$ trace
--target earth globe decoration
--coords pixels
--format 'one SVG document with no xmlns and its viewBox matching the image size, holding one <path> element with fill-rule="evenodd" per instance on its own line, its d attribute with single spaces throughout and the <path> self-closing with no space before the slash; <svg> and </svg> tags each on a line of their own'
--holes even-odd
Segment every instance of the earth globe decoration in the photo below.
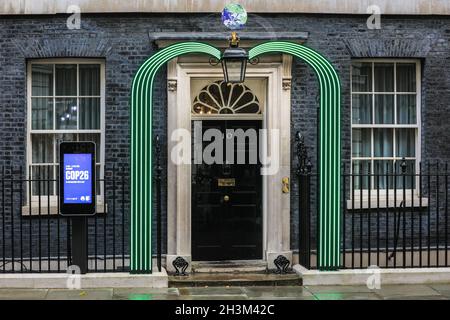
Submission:
<svg viewBox="0 0 450 320">
<path fill-rule="evenodd" d="M 243 28 L 247 21 L 247 12 L 240 4 L 232 3 L 231 4 L 227 4 L 224 8 L 222 12 L 222 23 L 228 28 L 232 30 L 239 30 Z"/>
</svg>

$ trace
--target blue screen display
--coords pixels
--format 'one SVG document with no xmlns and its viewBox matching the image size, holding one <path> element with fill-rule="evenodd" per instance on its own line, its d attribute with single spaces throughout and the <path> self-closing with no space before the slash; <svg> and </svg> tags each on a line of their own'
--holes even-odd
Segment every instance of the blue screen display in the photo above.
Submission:
<svg viewBox="0 0 450 320">
<path fill-rule="evenodd" d="M 80 153 L 82 154 L 64 154 L 63 164 L 64 166 L 63 170 L 64 178 L 63 182 L 64 184 L 64 203 L 69 204 L 92 204 L 92 155 L 90 154 Z"/>
</svg>

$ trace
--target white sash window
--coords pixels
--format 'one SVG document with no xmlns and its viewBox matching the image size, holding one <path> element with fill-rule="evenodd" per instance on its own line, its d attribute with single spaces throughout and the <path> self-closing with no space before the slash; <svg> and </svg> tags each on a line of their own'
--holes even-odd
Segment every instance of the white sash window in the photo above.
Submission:
<svg viewBox="0 0 450 320">
<path fill-rule="evenodd" d="M 28 63 L 28 122 L 27 173 L 34 179 L 49 179 L 55 181 L 47 182 L 33 182 L 31 188 L 32 202 L 37 201 L 40 193 L 42 206 L 47 206 L 47 198 L 51 197 L 51 205 L 56 205 L 59 153 L 59 142 L 64 141 L 94 141 L 97 147 L 96 154 L 96 169 L 98 177 L 102 177 L 103 171 L 102 167 L 104 156 L 104 66 L 103 60 L 79 59 L 47 59 L 45 60 L 33 60 Z M 98 184 L 97 194 L 101 194 L 102 190 Z"/>
<path fill-rule="evenodd" d="M 352 166 L 354 174 L 367 174 L 369 170 L 374 175 L 381 175 L 394 172 L 401 173 L 400 165 L 401 159 L 405 158 L 407 166 L 406 173 L 410 174 L 418 172 L 420 156 L 420 62 L 416 60 L 381 60 L 353 60 L 351 74 L 352 138 Z M 393 189 L 394 182 L 392 178 L 387 186 L 386 179 L 364 178 L 362 182 L 355 178 L 355 189 L 372 190 L 380 189 L 385 190 Z M 416 179 L 406 179 L 406 189 L 415 188 Z M 402 188 L 402 180 L 400 177 L 397 181 L 397 188 Z"/>
</svg>

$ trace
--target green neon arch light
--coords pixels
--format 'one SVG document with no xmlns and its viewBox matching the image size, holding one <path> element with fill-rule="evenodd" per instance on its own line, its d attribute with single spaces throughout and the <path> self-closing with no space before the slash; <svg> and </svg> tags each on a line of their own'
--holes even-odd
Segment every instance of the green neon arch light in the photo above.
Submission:
<svg viewBox="0 0 450 320">
<path fill-rule="evenodd" d="M 156 73 L 163 65 L 172 59 L 181 55 L 191 53 L 204 53 L 219 59 L 221 54 L 219 50 L 207 44 L 195 42 L 186 42 L 172 45 L 158 52 L 144 62 L 133 79 L 131 99 L 131 212 L 130 269 L 131 273 L 150 273 L 152 269 L 151 230 L 152 204 L 152 132 L 153 86 Z"/>
<path fill-rule="evenodd" d="M 327 270 L 338 269 L 340 257 L 340 95 L 341 91 L 339 77 L 330 62 L 319 53 L 307 47 L 294 43 L 282 41 L 275 41 L 260 44 L 249 51 L 249 60 L 263 54 L 276 52 L 289 54 L 301 59 L 314 69 L 319 80 L 320 92 L 320 100 L 319 131 L 320 135 L 319 148 L 319 230 L 318 253 L 318 265 L 320 269 Z"/>
<path fill-rule="evenodd" d="M 152 130 L 153 84 L 156 73 L 163 65 L 172 59 L 181 55 L 191 53 L 203 53 L 220 60 L 221 54 L 219 50 L 207 44 L 196 42 L 185 42 L 172 45 L 160 51 L 145 61 L 136 74 L 133 80 L 131 98 L 131 222 L 130 257 L 130 273 L 150 273 L 152 268 L 151 231 L 152 203 Z M 300 58 L 310 65 L 315 71 L 319 80 L 321 96 L 320 123 L 320 197 L 319 205 L 320 215 L 319 266 L 322 269 L 336 269 L 339 265 L 339 240 L 340 206 L 339 202 L 340 182 L 339 166 L 340 162 L 340 85 L 338 76 L 330 63 L 316 51 L 295 43 L 277 41 L 260 44 L 249 51 L 250 59 L 266 53 L 275 52 L 287 53 Z"/>
</svg>

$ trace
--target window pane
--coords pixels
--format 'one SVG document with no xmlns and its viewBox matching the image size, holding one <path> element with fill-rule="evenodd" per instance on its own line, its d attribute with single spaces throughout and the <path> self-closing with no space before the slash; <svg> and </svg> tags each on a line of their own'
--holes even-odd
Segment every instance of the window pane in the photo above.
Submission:
<svg viewBox="0 0 450 320">
<path fill-rule="evenodd" d="M 353 62 L 352 67 L 352 92 L 372 92 L 372 63 Z"/>
<path fill-rule="evenodd" d="M 80 96 L 100 96 L 100 65 L 96 64 L 80 64 L 79 67 L 80 77 L 79 75 L 79 80 Z"/>
<path fill-rule="evenodd" d="M 66 141 L 70 142 L 73 141 L 77 141 L 77 134 L 65 133 L 67 134 L 57 134 L 55 135 L 56 151 L 56 163 L 59 163 L 59 144 L 62 142 L 66 142 Z"/>
<path fill-rule="evenodd" d="M 56 129 L 77 129 L 77 98 L 56 98 Z"/>
<path fill-rule="evenodd" d="M 378 92 L 394 92 L 394 63 L 375 63 L 374 65 L 375 91 Z"/>
<path fill-rule="evenodd" d="M 32 96 L 53 96 L 53 64 L 32 64 Z"/>
<path fill-rule="evenodd" d="M 393 160 L 375 160 L 374 163 L 374 188 L 385 189 L 389 184 L 389 188 L 393 188 L 393 183 L 394 185 L 393 179 L 395 179 L 391 176 L 390 176 L 393 172 L 393 164 L 394 166 Z"/>
<path fill-rule="evenodd" d="M 56 96 L 77 96 L 77 64 L 56 64 L 55 68 L 56 76 L 55 86 L 56 88 Z"/>
<path fill-rule="evenodd" d="M 32 98 L 32 129 L 36 130 L 53 129 L 53 99 L 49 98 Z"/>
<path fill-rule="evenodd" d="M 377 157 L 393 157 L 393 129 L 374 129 L 374 156 Z"/>
<path fill-rule="evenodd" d="M 375 124 L 394 124 L 394 95 L 375 95 Z"/>
<path fill-rule="evenodd" d="M 100 163 L 100 134 L 94 133 L 84 133 L 79 135 L 78 141 L 91 141 L 95 142 L 96 146 L 96 162 L 99 163 Z"/>
<path fill-rule="evenodd" d="M 100 129 L 100 98 L 80 98 L 80 111 L 79 122 L 80 120 L 79 129 Z"/>
<path fill-rule="evenodd" d="M 368 189 L 370 178 L 369 174 L 367 174 L 373 170 L 370 167 L 371 160 L 354 160 L 353 163 L 353 174 L 357 175 L 361 175 L 359 176 L 355 176 L 352 181 L 354 181 L 355 187 L 355 189 L 361 189 L 361 185 L 363 189 Z"/>
<path fill-rule="evenodd" d="M 406 165 L 404 174 L 403 176 L 402 165 L 403 161 L 401 160 L 397 160 L 395 164 L 397 177 L 397 188 L 398 190 L 403 188 L 403 185 L 405 185 L 405 189 L 409 189 L 410 188 L 415 187 L 415 160 L 409 160 L 405 161 Z M 409 194 L 405 195 L 409 197 Z"/>
<path fill-rule="evenodd" d="M 31 168 L 32 184 L 32 195 L 39 196 L 54 195 L 54 165 L 46 165 L 34 166 L 34 164 Z M 43 206 L 47 206 L 46 200 L 42 200 L 44 201 L 40 204 Z"/>
<path fill-rule="evenodd" d="M 396 134 L 396 153 L 397 157 L 415 157 L 415 129 L 397 129 Z"/>
<path fill-rule="evenodd" d="M 360 94 L 352 94 L 352 124 L 372 124 L 372 95 Z"/>
<path fill-rule="evenodd" d="M 352 156 L 355 157 L 370 157 L 371 155 L 371 129 L 353 129 L 352 132 Z"/>
<path fill-rule="evenodd" d="M 416 64 L 412 63 L 398 63 L 396 72 L 397 80 L 397 92 L 416 92 Z"/>
<path fill-rule="evenodd" d="M 31 136 L 32 144 L 32 163 L 54 163 L 53 154 L 53 134 L 34 134 Z"/>
<path fill-rule="evenodd" d="M 416 124 L 416 95 L 397 95 L 397 124 Z"/>
</svg>

